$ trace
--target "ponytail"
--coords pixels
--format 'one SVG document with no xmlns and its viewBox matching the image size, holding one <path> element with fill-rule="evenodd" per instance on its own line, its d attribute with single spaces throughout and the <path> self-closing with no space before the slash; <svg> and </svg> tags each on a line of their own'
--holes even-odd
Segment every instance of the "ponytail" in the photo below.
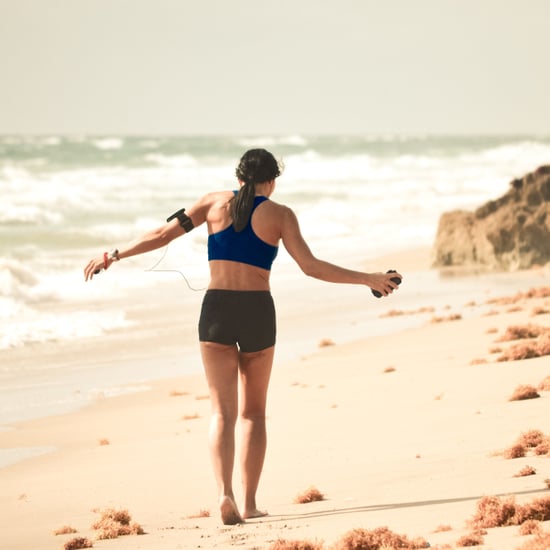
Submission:
<svg viewBox="0 0 550 550">
<path fill-rule="evenodd" d="M 244 183 L 241 187 L 237 195 L 232 199 L 230 209 L 231 217 L 233 221 L 233 227 L 236 232 L 241 232 L 246 226 L 248 222 L 254 205 L 255 191 L 255 185 L 252 183 Z"/>
</svg>

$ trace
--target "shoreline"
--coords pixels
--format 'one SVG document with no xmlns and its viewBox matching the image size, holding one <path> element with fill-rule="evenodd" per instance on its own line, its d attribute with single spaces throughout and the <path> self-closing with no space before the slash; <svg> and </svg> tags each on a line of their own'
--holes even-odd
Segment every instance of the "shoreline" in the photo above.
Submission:
<svg viewBox="0 0 550 550">
<path fill-rule="evenodd" d="M 469 270 L 440 270 L 430 267 L 430 248 L 424 248 L 401 251 L 363 262 L 357 269 L 372 270 L 379 266 L 396 266 L 405 276 L 405 291 L 398 291 L 386 299 L 377 299 L 353 285 L 332 285 L 306 277 L 293 266 L 295 273 L 287 272 L 273 281 L 272 290 L 276 304 L 278 321 L 275 368 L 314 353 L 325 343 L 347 344 L 376 336 L 399 333 L 422 326 L 435 312 L 441 314 L 450 309 L 466 317 L 474 311 L 470 305 L 504 293 L 525 291 L 528 287 L 543 284 L 550 267 L 514 272 L 473 272 Z M 202 375 L 202 365 L 196 337 L 196 325 L 203 293 L 191 293 L 179 298 L 185 305 L 183 317 L 181 306 L 171 298 L 179 285 L 168 285 L 157 290 L 153 301 L 133 306 L 129 312 L 130 328 L 115 330 L 101 336 L 70 341 L 52 342 L 0 351 L 0 358 L 23 370 L 40 355 L 41 363 L 54 364 L 61 374 L 66 365 L 77 364 L 77 373 L 65 375 L 68 380 L 55 383 L 64 390 L 63 400 L 44 409 L 38 406 L 33 414 L 33 404 L 25 399 L 25 413 L 11 418 L 4 413 L 0 420 L 0 431 L 9 430 L 26 421 L 75 412 L 100 400 L 145 391 L 156 382 L 191 375 Z M 126 296 L 119 300 L 120 307 L 132 299 Z M 430 311 L 423 312 L 416 311 L 428 305 Z M 289 281 L 298 288 L 288 291 Z M 391 315 L 398 310 L 404 315 Z M 2 397 L 7 398 L 7 386 Z M 312 324 L 308 318 L 316 319 Z"/>
<path fill-rule="evenodd" d="M 155 380 L 203 372 L 195 331 L 204 292 L 189 292 L 178 279 L 165 280 L 161 275 L 158 285 L 148 289 L 146 299 L 140 299 L 140 292 L 133 288 L 121 292 L 116 300 L 103 303 L 100 297 L 100 288 L 92 287 L 94 313 L 101 314 L 104 308 L 124 313 L 128 326 L 108 331 L 99 336 L 49 341 L 0 350 L 0 362 L 11 366 L 2 375 L 0 390 L 0 429 L 5 429 L 14 423 L 44 416 L 68 413 L 92 402 L 99 396 L 130 392 Z M 332 289 L 325 283 L 306 277 L 289 260 L 279 267 L 272 280 L 272 293 L 276 302 L 278 323 L 277 362 L 284 362 L 315 351 L 323 334 L 338 341 L 348 341 L 362 337 L 365 333 L 394 331 L 395 322 L 377 322 L 379 310 L 385 305 L 373 298 L 366 289 L 343 285 Z M 69 311 L 90 308 L 88 301 L 84 306 L 78 301 L 62 303 L 46 303 L 45 307 L 53 316 L 62 317 Z M 422 248 L 411 266 L 423 268 L 429 251 Z M 374 259 L 352 267 L 359 269 L 373 270 L 381 261 Z M 317 323 L 308 325 L 302 322 L 305 310 L 314 315 Z M 127 273 L 113 273 L 112 285 L 120 285 Z"/>
</svg>

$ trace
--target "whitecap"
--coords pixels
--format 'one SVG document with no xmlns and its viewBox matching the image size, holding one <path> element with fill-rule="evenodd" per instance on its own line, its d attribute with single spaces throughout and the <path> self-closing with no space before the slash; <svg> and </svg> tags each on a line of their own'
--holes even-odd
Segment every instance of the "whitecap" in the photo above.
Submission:
<svg viewBox="0 0 550 550">
<path fill-rule="evenodd" d="M 268 136 L 246 137 L 238 140 L 239 145 L 249 148 L 258 147 L 271 147 L 279 145 L 284 145 L 302 147 L 306 147 L 308 144 L 308 140 L 301 135 L 295 134 L 297 135 L 279 136 Z"/>
<path fill-rule="evenodd" d="M 27 296 L 30 289 L 38 284 L 39 280 L 32 270 L 29 269 L 16 260 L 0 258 L 0 296 L 15 298 L 23 298 Z"/>
<path fill-rule="evenodd" d="M 120 138 L 104 138 L 98 139 L 92 141 L 96 148 L 103 150 L 112 150 L 119 149 L 124 145 L 124 140 Z"/>
<path fill-rule="evenodd" d="M 30 205 L 18 205 L 11 203 L 5 203 L 0 213 L 0 224 L 23 225 L 32 225 L 36 224 L 47 225 L 57 225 L 63 222 L 63 215 L 59 212 L 53 212 L 42 207 Z"/>
<path fill-rule="evenodd" d="M 61 144 L 61 138 L 57 136 L 51 136 L 49 137 L 43 138 L 42 143 L 42 144 L 50 146 L 56 146 Z"/>
</svg>

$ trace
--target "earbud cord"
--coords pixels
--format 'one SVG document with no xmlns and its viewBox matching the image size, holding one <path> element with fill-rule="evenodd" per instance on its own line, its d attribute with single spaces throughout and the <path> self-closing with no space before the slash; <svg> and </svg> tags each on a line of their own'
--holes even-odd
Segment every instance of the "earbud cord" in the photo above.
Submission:
<svg viewBox="0 0 550 550">
<path fill-rule="evenodd" d="M 146 272 L 174 272 L 178 273 L 182 276 L 186 283 L 189 289 L 193 291 L 204 291 L 206 288 L 195 288 L 191 285 L 186 277 L 180 270 L 174 269 L 156 269 L 157 266 L 162 262 L 166 255 L 168 250 L 168 244 L 165 248 L 163 253 L 159 260 L 150 268 L 143 270 Z"/>
</svg>

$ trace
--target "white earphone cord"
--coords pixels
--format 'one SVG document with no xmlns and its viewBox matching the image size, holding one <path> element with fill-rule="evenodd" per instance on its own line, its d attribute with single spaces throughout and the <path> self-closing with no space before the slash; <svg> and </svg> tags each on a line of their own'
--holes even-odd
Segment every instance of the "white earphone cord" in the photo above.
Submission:
<svg viewBox="0 0 550 550">
<path fill-rule="evenodd" d="M 178 273 L 182 276 L 186 283 L 189 289 L 193 291 L 202 291 L 207 288 L 195 288 L 191 285 L 186 277 L 182 271 L 175 269 L 156 269 L 157 266 L 162 262 L 166 255 L 168 250 L 168 244 L 165 248 L 163 253 L 159 260 L 150 268 L 143 270 L 146 272 L 173 272 Z"/>
</svg>

